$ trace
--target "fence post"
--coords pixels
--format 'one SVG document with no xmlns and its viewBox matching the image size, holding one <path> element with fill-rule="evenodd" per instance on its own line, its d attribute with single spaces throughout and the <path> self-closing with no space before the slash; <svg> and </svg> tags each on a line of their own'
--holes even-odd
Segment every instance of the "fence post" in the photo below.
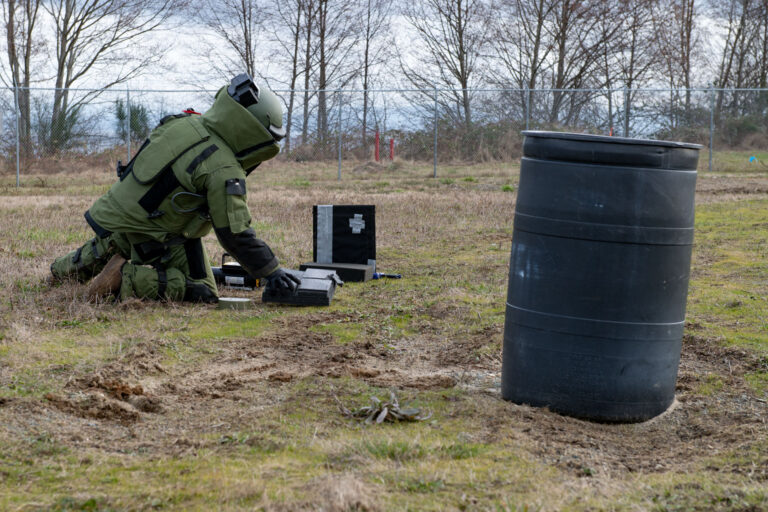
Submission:
<svg viewBox="0 0 768 512">
<path fill-rule="evenodd" d="M 433 154 L 433 178 L 436 178 L 437 174 L 438 148 L 438 90 L 436 84 L 434 90 L 434 131 Z"/>
<path fill-rule="evenodd" d="M 338 175 L 337 180 L 340 181 L 341 180 L 342 160 L 342 102 L 342 95 L 340 90 L 337 90 L 339 104 L 338 119 L 337 125 L 338 133 Z"/>
<path fill-rule="evenodd" d="M 629 88 L 625 86 L 624 89 L 624 109 L 625 113 L 624 126 L 624 137 L 629 137 L 629 121 L 630 105 L 631 97 Z"/>
<path fill-rule="evenodd" d="M 18 85 L 14 78 L 14 96 L 15 110 L 16 132 L 16 187 L 19 188 L 20 186 L 20 111 L 19 98 Z"/>
<path fill-rule="evenodd" d="M 713 145 L 714 123 L 715 97 L 714 83 L 710 85 L 710 117 L 709 140 L 709 154 L 708 169 L 710 173 L 712 171 L 713 161 Z"/>
<path fill-rule="evenodd" d="M 526 96 L 525 119 L 525 127 L 526 131 L 529 130 L 530 114 L 530 106 L 531 92 L 530 88 L 526 85 Z"/>
<path fill-rule="evenodd" d="M 130 95 L 130 91 L 126 86 L 126 137 L 127 157 L 127 161 L 131 161 L 131 112 Z"/>
</svg>

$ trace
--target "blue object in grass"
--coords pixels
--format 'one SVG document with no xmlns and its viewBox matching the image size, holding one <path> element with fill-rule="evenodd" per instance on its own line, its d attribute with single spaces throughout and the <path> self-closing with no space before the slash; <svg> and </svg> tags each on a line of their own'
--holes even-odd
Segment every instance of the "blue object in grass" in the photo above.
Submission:
<svg viewBox="0 0 768 512">
<path fill-rule="evenodd" d="M 756 162 L 757 160 L 758 159 L 754 156 L 750 156 L 749 158 L 749 162 L 752 163 Z"/>
<path fill-rule="evenodd" d="M 373 279 L 390 278 L 394 279 L 398 279 L 402 278 L 402 274 L 390 274 L 375 272 L 372 277 Z"/>
</svg>

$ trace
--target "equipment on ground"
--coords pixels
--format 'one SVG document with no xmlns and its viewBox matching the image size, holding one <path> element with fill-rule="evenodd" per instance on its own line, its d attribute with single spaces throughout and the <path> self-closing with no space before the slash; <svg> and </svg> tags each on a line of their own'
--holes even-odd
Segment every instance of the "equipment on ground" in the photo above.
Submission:
<svg viewBox="0 0 768 512">
<path fill-rule="evenodd" d="M 375 279 L 389 278 L 394 279 L 400 279 L 402 278 L 402 274 L 397 274 L 381 273 L 377 272 L 373 274 L 372 278 Z"/>
<path fill-rule="evenodd" d="M 227 252 L 222 255 L 221 267 L 211 267 L 212 272 L 217 285 L 250 290 L 263 286 L 267 282 L 263 279 L 257 279 L 250 275 L 238 262 L 233 260 L 227 261 L 231 257 Z"/>
<path fill-rule="evenodd" d="M 345 282 L 364 282 L 374 278 L 374 269 L 373 265 L 349 263 L 324 263 L 311 262 L 300 264 L 300 271 L 314 268 L 335 271 L 338 276 Z"/>
<path fill-rule="evenodd" d="M 262 302 L 306 306 L 329 306 L 337 286 L 343 286 L 343 282 L 333 270 L 309 269 L 305 271 L 298 271 L 285 269 L 285 272 L 293 275 L 302 282 L 292 294 L 285 294 L 275 289 L 268 283 L 262 295 Z"/>
<path fill-rule="evenodd" d="M 251 299 L 247 298 L 233 297 L 220 297 L 218 301 L 217 309 L 228 310 L 247 310 L 251 305 Z"/>
</svg>

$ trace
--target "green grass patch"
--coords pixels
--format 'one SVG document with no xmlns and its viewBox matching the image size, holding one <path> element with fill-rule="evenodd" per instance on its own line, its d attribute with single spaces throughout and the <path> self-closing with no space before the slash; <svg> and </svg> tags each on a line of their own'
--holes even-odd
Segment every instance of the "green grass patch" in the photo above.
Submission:
<svg viewBox="0 0 768 512">
<path fill-rule="evenodd" d="M 697 390 L 698 395 L 710 396 L 720 391 L 724 388 L 725 384 L 722 376 L 716 374 L 708 373 L 700 383 Z"/>
<path fill-rule="evenodd" d="M 763 371 L 761 372 L 755 372 L 749 373 L 745 375 L 745 380 L 756 393 L 763 396 L 768 396 L 768 372 Z"/>
<path fill-rule="evenodd" d="M 182 330 L 185 340 L 196 341 L 204 340 L 209 341 L 225 339 L 254 338 L 260 336 L 269 328 L 272 318 L 280 313 L 276 311 L 267 311 L 263 309 L 259 311 L 253 310 L 238 312 L 219 310 L 207 310 L 200 316 L 190 321 Z"/>
<path fill-rule="evenodd" d="M 309 331 L 318 332 L 326 332 L 332 334 L 336 342 L 342 344 L 346 344 L 361 339 L 363 331 L 363 325 L 356 323 L 345 322 L 343 323 L 329 323 L 316 325 L 311 327 Z"/>
</svg>

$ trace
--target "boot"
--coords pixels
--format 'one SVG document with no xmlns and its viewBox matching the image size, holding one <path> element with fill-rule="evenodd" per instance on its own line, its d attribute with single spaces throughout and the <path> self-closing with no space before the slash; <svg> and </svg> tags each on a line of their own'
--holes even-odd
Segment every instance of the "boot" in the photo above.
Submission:
<svg viewBox="0 0 768 512">
<path fill-rule="evenodd" d="M 91 281 L 86 292 L 86 296 L 89 300 L 93 300 L 106 297 L 111 294 L 115 296 L 120 289 L 122 280 L 122 268 L 127 260 L 119 254 L 115 254 L 109 261 L 101 272 Z"/>
</svg>

